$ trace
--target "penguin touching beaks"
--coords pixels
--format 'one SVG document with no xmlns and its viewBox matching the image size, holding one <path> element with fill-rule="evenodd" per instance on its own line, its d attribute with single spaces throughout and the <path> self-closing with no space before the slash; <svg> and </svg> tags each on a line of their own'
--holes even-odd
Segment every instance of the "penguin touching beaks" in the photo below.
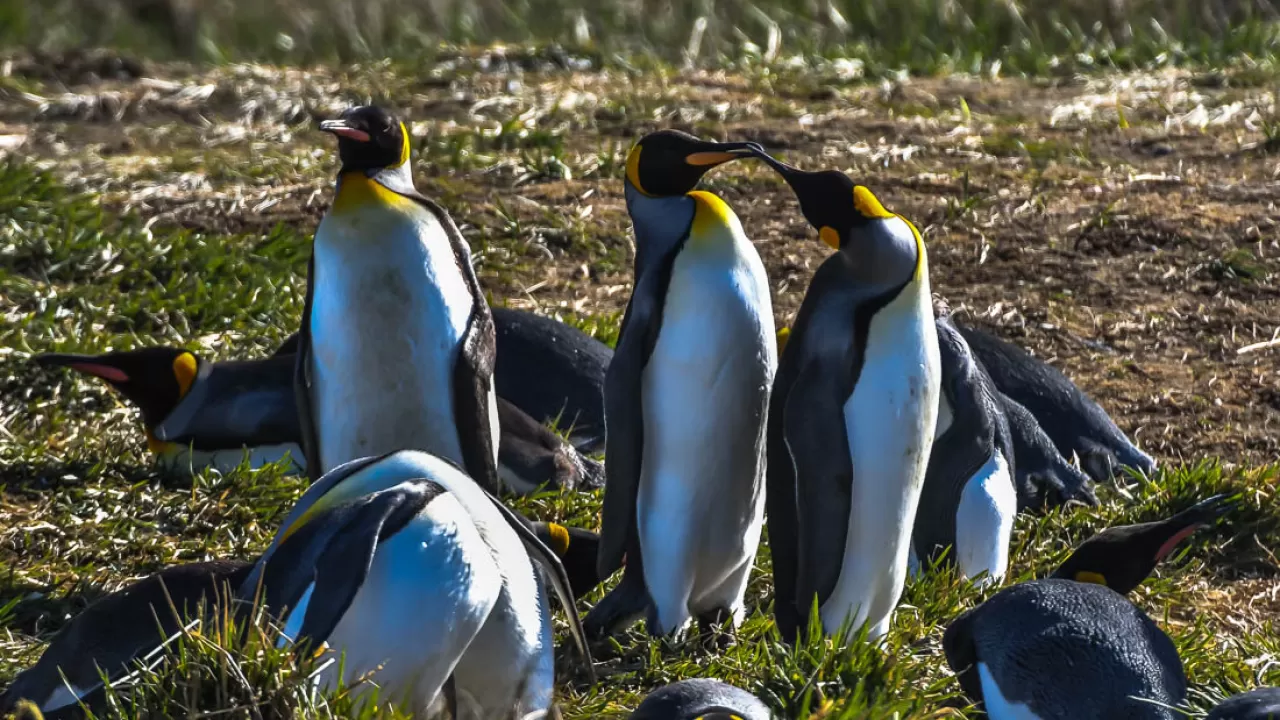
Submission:
<svg viewBox="0 0 1280 720">
<path fill-rule="evenodd" d="M 532 524 L 537 537 L 559 557 L 563 565 L 575 599 L 580 599 L 598 587 L 604 580 L 597 571 L 597 559 L 600 538 L 599 534 L 586 529 L 561 525 L 557 523 L 537 521 Z"/>
<path fill-rule="evenodd" d="M 1264 687 L 1230 697 L 1218 705 L 1206 716 L 1204 720 L 1280 720 L 1280 688 Z"/>
<path fill-rule="evenodd" d="M 348 681 L 368 673 L 382 691 L 379 701 L 406 702 L 419 717 L 439 709 L 444 694 L 478 718 L 518 716 L 551 708 L 555 668 L 548 592 L 553 592 L 569 613 L 570 627 L 593 682 L 594 674 L 565 572 L 556 555 L 537 538 L 529 522 L 507 509 L 450 461 L 425 453 L 409 450 L 352 461 L 330 471 L 304 493 L 241 588 L 240 598 L 264 598 L 267 609 L 282 618 L 284 640 L 315 649 L 323 643 L 336 655 L 343 654 L 342 679 Z M 338 662 L 321 672 L 320 682 L 331 687 L 338 679 Z"/>
<path fill-rule="evenodd" d="M 30 701 L 51 718 L 64 715 L 82 717 L 80 702 L 101 713 L 105 701 L 101 673 L 106 673 L 112 683 L 136 668 L 135 661 L 142 661 L 164 645 L 165 641 L 185 625 L 185 620 L 199 617 L 197 610 L 204 609 L 203 617 L 216 617 L 222 600 L 229 598 L 251 571 L 253 564 L 239 561 L 212 561 L 169 567 L 91 603 L 57 633 L 34 666 L 18 674 L 0 697 L 0 717 L 14 710 L 21 699 Z"/>
<path fill-rule="evenodd" d="M 997 389 L 996 395 L 1009 427 L 1014 455 L 1015 483 L 1017 488 L 1019 513 L 1025 509 L 1058 506 L 1073 500 L 1092 506 L 1099 505 L 1090 478 L 1083 471 L 1063 457 L 1032 413 L 1019 403 Z"/>
<path fill-rule="evenodd" d="M 257 467 L 289 457 L 297 467 L 305 462 L 299 444 L 300 432 L 292 387 L 293 357 L 278 357 L 246 361 L 210 362 L 183 348 L 155 347 L 137 350 L 95 355 L 52 353 L 37 355 L 33 360 L 42 365 L 67 367 L 105 380 L 141 411 L 148 448 L 162 464 L 176 469 L 214 467 L 225 472 L 240 466 L 247 453 L 250 467 Z"/>
<path fill-rule="evenodd" d="M 632 713 L 627 720 L 772 720 L 775 716 L 763 702 L 753 695 L 735 686 L 710 678 L 695 678 L 672 683 L 650 693 Z"/>
<path fill-rule="evenodd" d="M 1141 720 L 1175 720 L 1183 715 L 1172 708 L 1185 698 L 1186 678 L 1174 643 L 1146 614 L 1123 596 L 1143 581 L 1176 544 L 1226 509 L 1221 496 L 1209 499 L 1165 521 L 1110 528 L 1081 545 L 1051 577 L 1006 587 L 977 607 L 960 615 L 945 631 L 943 645 L 947 660 L 965 693 L 994 720 L 1070 720 L 1078 718 Z"/>
<path fill-rule="evenodd" d="M 754 153 L 750 143 L 713 143 L 674 131 L 661 131 L 643 137 L 628 153 L 624 182 L 627 206 L 636 234 L 635 282 L 606 379 L 606 480 L 598 573 L 607 578 L 627 561 L 623 579 L 587 616 L 585 623 L 592 635 L 606 634 L 645 613 L 650 634 L 666 636 L 682 629 L 695 616 L 703 625 L 742 620 L 744 592 L 758 547 L 764 514 L 764 427 L 776 358 L 773 312 L 765 267 L 735 214 L 720 197 L 694 188 L 710 168 Z"/>
<path fill-rule="evenodd" d="M 825 243 L 837 250 L 820 265 L 810 283 L 780 361 L 770 406 L 768 430 L 768 520 L 776 592 L 775 614 L 782 637 L 790 642 L 805 626 L 816 595 L 824 631 L 834 635 L 848 619 L 855 630 L 866 621 L 872 640 L 885 635 L 907 575 L 911 534 L 933 442 L 938 406 L 940 363 L 924 241 L 909 221 L 885 209 L 870 191 L 839 172 L 807 172 L 762 155 L 793 189 L 803 214 Z"/>
<path fill-rule="evenodd" d="M 1133 467 L 1148 475 L 1155 471 L 1156 463 L 1150 456 L 1134 445 L 1100 406 L 1060 371 L 1012 344 L 976 327 L 960 325 L 960 331 L 988 372 L 997 388 L 1031 412 L 1064 457 L 1078 456 L 1086 472 L 1097 482 L 1109 481 L 1123 466 Z"/>
<path fill-rule="evenodd" d="M 471 264 L 470 248 L 446 211 L 414 189 L 410 166 L 410 140 L 407 128 L 383 109 L 367 105 L 346 111 L 339 119 L 320 122 L 320 130 L 337 135 L 341 164 L 333 203 L 317 229 L 309 265 L 307 290 L 297 347 L 297 400 L 309 475 L 315 479 L 344 462 L 406 448 L 431 452 L 458 464 L 487 491 L 497 492 L 498 415 L 492 374 L 496 343 L 492 316 Z"/>
<path fill-rule="evenodd" d="M 981 365 L 976 361 L 948 315 L 936 317 L 940 365 L 940 388 L 935 435 L 912 534 L 913 556 L 927 561 L 944 551 L 967 579 L 982 576 L 981 583 L 999 583 L 1008 568 L 1008 547 L 1018 503 L 1013 478 L 1015 459 L 1008 425 L 994 387 Z"/>
</svg>

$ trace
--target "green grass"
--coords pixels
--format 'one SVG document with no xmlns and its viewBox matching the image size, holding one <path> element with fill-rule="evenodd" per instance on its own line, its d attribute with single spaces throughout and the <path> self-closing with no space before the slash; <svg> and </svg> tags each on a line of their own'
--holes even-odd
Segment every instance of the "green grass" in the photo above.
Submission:
<svg viewBox="0 0 1280 720">
<path fill-rule="evenodd" d="M 0 331 L 0 568 L 0 680 L 29 665 L 65 620 L 101 594 L 170 564 L 219 557 L 251 558 L 267 541 L 306 483 L 275 468 L 173 477 L 151 468 L 134 416 L 100 384 L 32 367 L 26 360 L 34 352 L 53 350 L 102 351 L 164 342 L 195 347 L 214 359 L 266 354 L 297 324 L 308 236 L 288 226 L 260 236 L 214 235 L 158 227 L 148 230 L 137 216 L 104 213 L 96 196 L 69 191 L 47 173 L 11 160 L 0 168 L 0 308 L 7 320 Z M 649 639 L 638 628 L 595 648 L 601 682 L 586 687 L 559 620 L 563 709 L 570 720 L 622 715 L 656 686 L 681 678 L 715 676 L 749 689 L 791 718 L 971 717 L 940 653 L 940 637 L 949 620 L 990 593 L 937 568 L 910 582 L 884 646 L 812 636 L 792 650 L 780 643 L 770 619 L 769 555 L 765 542 L 748 593 L 749 616 L 730 648 Z M 1152 479 L 1133 477 L 1101 492 L 1104 505 L 1022 516 L 1017 520 L 1010 583 L 1044 574 L 1065 558 L 1072 546 L 1105 526 L 1158 519 L 1216 492 L 1238 495 L 1238 505 L 1219 527 L 1199 534 L 1132 597 L 1166 628 L 1178 646 L 1193 685 L 1186 710 L 1196 718 L 1223 696 L 1262 684 L 1280 684 L 1280 667 L 1266 660 L 1280 651 L 1272 615 L 1260 608 L 1244 628 L 1231 622 L 1248 598 L 1231 594 L 1237 580 L 1271 576 L 1280 527 L 1273 489 L 1280 467 L 1227 471 L 1210 461 L 1198 466 L 1168 468 Z M 347 717 L 355 713 L 344 691 L 316 697 L 305 691 L 309 664 L 296 665 L 270 647 L 260 626 L 241 634 L 218 626 L 198 629 L 170 647 L 170 662 L 119 697 L 120 716 L 134 718 L 201 712 L 223 717 Z M 531 517 L 595 527 L 600 495 L 544 493 L 513 502 Z M 615 341 L 619 315 L 563 311 L 560 317 L 610 342 Z"/>
<path fill-rule="evenodd" d="M 1259 65 L 1272 68 L 1279 47 L 1276 10 L 1265 0 L 1060 0 L 1056 2 L 1023 2 L 1004 0 L 780 0 L 671 3 L 654 0 L 483 0 L 461 3 L 422 3 L 409 0 L 330 1 L 308 4 L 287 0 L 182 3 L 171 0 L 62 0 L 44 3 L 4 0 L 0 1 L 0 44 L 53 48 L 105 45 L 141 50 L 149 57 L 168 55 L 216 61 L 252 59 L 295 63 L 337 59 L 341 61 L 395 59 L 428 67 L 459 64 L 457 51 L 439 44 L 543 43 L 541 50 L 514 49 L 480 63 L 463 60 L 463 67 L 569 68 L 605 63 L 626 69 L 680 63 L 784 68 L 796 59 L 840 77 L 849 71 L 822 63 L 821 58 L 850 58 L 864 63 L 864 71 L 875 76 L 904 69 L 914 72 L 1000 72 L 1059 75 L 1100 69 L 1231 62 L 1255 72 Z"/>
</svg>

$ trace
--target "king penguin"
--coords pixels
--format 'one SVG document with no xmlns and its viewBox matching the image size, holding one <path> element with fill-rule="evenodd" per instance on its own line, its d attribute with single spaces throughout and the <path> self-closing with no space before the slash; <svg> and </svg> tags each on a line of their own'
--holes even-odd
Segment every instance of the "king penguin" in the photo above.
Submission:
<svg viewBox="0 0 1280 720">
<path fill-rule="evenodd" d="M 414 189 L 410 166 L 410 136 L 405 126 L 379 107 L 365 106 L 349 109 L 340 119 L 323 121 L 319 129 L 337 136 L 341 162 L 334 203 L 317 228 L 309 267 L 306 297 L 299 335 L 296 374 L 298 407 L 309 476 L 316 478 L 347 461 L 406 448 L 428 451 L 458 464 L 486 490 L 497 492 L 498 417 L 493 375 L 496 342 L 492 316 L 471 264 L 470 248 L 446 211 Z"/>
<path fill-rule="evenodd" d="M 627 720 L 771 720 L 775 716 L 757 697 L 735 686 L 710 678 L 695 678 L 681 681 L 665 686 L 649 694 Z"/>
<path fill-rule="evenodd" d="M 100 355 L 44 354 L 35 357 L 39 364 L 68 367 L 105 380 L 141 411 L 148 448 L 162 464 L 176 469 L 214 467 L 224 472 L 238 467 L 248 457 L 250 468 L 290 458 L 295 468 L 305 462 L 299 446 L 300 433 L 292 385 L 294 361 L 291 356 L 245 361 L 210 362 L 183 348 L 155 347 Z"/>
<path fill-rule="evenodd" d="M 635 285 L 623 319 L 615 353 L 606 375 L 606 480 L 599 560 L 599 575 L 607 577 L 627 562 L 623 579 L 587 616 L 585 624 L 592 635 L 608 633 L 645 613 L 651 635 L 668 635 L 683 629 L 694 616 L 703 624 L 738 623 L 744 613 L 743 597 L 763 526 L 765 461 L 763 435 L 776 354 L 772 305 L 765 267 L 735 214 L 719 196 L 694 189 L 708 169 L 753 153 L 750 143 L 707 143 L 680 132 L 662 131 L 645 136 L 631 149 L 626 162 L 625 195 L 636 238 Z"/>
<path fill-rule="evenodd" d="M 554 678 L 554 659 L 548 585 L 565 607 L 573 634 L 594 682 L 590 659 L 564 570 L 555 553 L 538 539 L 530 522 L 512 512 L 449 461 L 423 452 L 404 450 L 376 458 L 360 459 L 338 466 L 312 485 L 290 512 L 272 542 L 240 589 L 241 599 L 265 599 L 265 606 L 283 621 L 285 639 L 299 645 L 326 646 L 344 659 L 323 671 L 319 682 L 332 687 L 340 671 L 345 682 L 369 673 L 383 692 L 380 701 L 405 702 L 420 716 L 431 716 L 446 701 L 460 718 L 519 717 L 551 708 Z"/>
<path fill-rule="evenodd" d="M 0 697 L 0 718 L 13 711 L 20 700 L 29 700 L 50 718 L 65 714 L 81 717 L 80 702 L 101 714 L 104 700 L 102 673 L 114 684 L 136 667 L 135 660 L 151 665 L 146 661 L 192 618 L 215 617 L 222 600 L 230 597 L 252 570 L 252 564 L 235 561 L 211 561 L 171 567 L 138 581 L 91 604 L 60 630 L 33 667 L 19 673 Z"/>
<path fill-rule="evenodd" d="M 986 368 L 997 388 L 1031 412 L 1064 457 L 1078 456 L 1084 468 L 1096 482 L 1107 482 L 1125 465 L 1149 475 L 1156 469 L 1156 462 L 1133 443 L 1102 408 L 1061 372 L 1018 347 L 977 328 L 960 325 L 960 330 L 975 354 Z"/>
<path fill-rule="evenodd" d="M 981 577 L 982 583 L 999 583 L 1008 568 L 1008 547 L 1018 503 L 1013 478 L 1015 462 L 1008 423 L 989 377 L 975 359 L 949 316 L 941 316 L 935 319 L 940 357 L 940 389 L 935 435 L 912 534 L 913 556 L 928 560 L 947 549 L 965 578 Z"/>
<path fill-rule="evenodd" d="M 1233 696 L 1219 704 L 1206 716 L 1204 720 L 1280 720 L 1280 688 L 1266 687 Z"/>
<path fill-rule="evenodd" d="M 799 200 L 802 213 L 826 244 L 837 250 L 816 270 L 789 335 L 775 380 L 768 421 L 768 520 L 776 592 L 775 614 L 782 637 L 790 642 L 805 625 L 816 596 L 822 627 L 833 635 L 849 620 L 855 630 L 865 622 L 871 639 L 885 635 L 907 576 L 911 533 L 930 456 L 938 411 L 940 360 L 924 243 L 912 223 L 886 209 L 869 190 L 837 171 L 805 172 L 764 155 L 763 159 L 782 175 Z"/>
<path fill-rule="evenodd" d="M 994 720 L 1072 720 L 1079 717 L 1106 720 L 1174 720 L 1184 715 L 1172 708 L 1183 700 L 1187 681 L 1173 641 L 1143 612 L 1123 596 L 1139 585 L 1182 540 L 1220 515 L 1227 507 L 1222 496 L 1212 497 L 1164 521 L 1110 528 L 1081 545 L 1049 578 L 1021 583 L 1005 588 L 977 607 L 960 615 L 945 631 L 943 643 L 947 660 L 965 693 Z"/>
<path fill-rule="evenodd" d="M 1022 405 L 997 389 L 996 395 L 1009 427 L 1015 459 L 1015 483 L 1018 493 L 1018 508 L 1020 512 L 1025 509 L 1058 506 L 1072 500 L 1091 506 L 1098 506 L 1098 501 L 1093 489 L 1091 479 L 1082 470 L 1062 456 L 1033 414 Z"/>
</svg>

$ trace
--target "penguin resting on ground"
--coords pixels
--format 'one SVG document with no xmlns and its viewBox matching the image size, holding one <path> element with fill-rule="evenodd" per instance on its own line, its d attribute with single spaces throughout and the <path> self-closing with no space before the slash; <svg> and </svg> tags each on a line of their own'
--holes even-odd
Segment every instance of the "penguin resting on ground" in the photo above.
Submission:
<svg viewBox="0 0 1280 720">
<path fill-rule="evenodd" d="M 293 384 L 295 357 L 278 353 L 260 360 L 211 362 L 181 348 L 159 347 L 100 355 L 42 354 L 34 358 L 40 364 L 69 367 L 105 380 L 142 410 L 149 448 L 166 467 L 177 470 L 212 468 L 228 473 L 247 459 L 252 469 L 290 457 L 292 468 L 305 473 Z M 583 456 L 554 433 L 499 397 L 499 473 L 509 485 L 562 488 L 594 488 L 604 486 L 603 469 L 599 462 Z"/>
<path fill-rule="evenodd" d="M 584 597 L 601 584 L 604 579 L 598 574 L 596 564 L 600 539 L 597 533 L 581 528 L 564 526 L 560 524 L 540 521 L 532 523 L 534 532 L 541 541 L 559 557 L 564 567 L 575 600 Z"/>
<path fill-rule="evenodd" d="M 410 165 L 410 138 L 405 126 L 379 107 L 367 106 L 350 109 L 339 119 L 321 122 L 320 130 L 337 135 L 341 163 L 334 201 L 317 229 L 308 271 L 307 291 L 297 347 L 296 394 L 308 472 L 313 479 L 350 460 L 407 448 L 430 452 L 460 465 L 486 491 L 497 492 L 498 413 L 492 375 L 496 342 L 491 314 L 471 264 L 470 249 L 446 211 L 414 189 Z"/>
<path fill-rule="evenodd" d="M 757 697 L 735 686 L 711 678 L 695 678 L 672 683 L 650 693 L 627 719 L 630 720 L 771 720 L 775 716 Z"/>
<path fill-rule="evenodd" d="M 591 664 L 564 569 L 553 551 L 538 540 L 529 522 L 507 509 L 452 463 L 427 453 L 407 450 L 349 462 L 329 472 L 305 492 L 240 590 L 240 599 L 265 598 L 265 606 L 283 621 L 285 639 L 303 647 L 324 644 L 337 655 L 345 654 L 341 678 L 348 682 L 369 672 L 382 691 L 379 701 L 407 702 L 415 714 L 430 716 L 442 700 L 465 714 L 454 717 L 522 716 L 551 708 L 554 680 L 554 659 L 548 585 L 568 611 L 571 629 L 594 682 Z M 338 662 L 321 672 L 320 684 L 332 687 L 338 679 Z"/>
<path fill-rule="evenodd" d="M 635 286 L 623 319 L 616 351 L 606 376 L 606 482 L 598 573 L 607 578 L 627 561 L 623 579 L 587 616 L 584 623 L 592 635 L 608 634 L 645 613 L 650 634 L 667 635 L 682 630 L 693 616 L 705 625 L 731 620 L 736 628 L 744 613 L 743 598 L 762 530 L 764 505 L 764 427 L 776 358 L 773 312 L 765 267 L 732 210 L 717 195 L 694 189 L 708 169 L 751 154 L 750 144 L 703 142 L 681 132 L 663 131 L 644 136 L 631 150 L 626 163 L 625 194 L 636 237 Z"/>
<path fill-rule="evenodd" d="M 1187 682 L 1176 648 L 1166 634 L 1142 611 L 1123 597 L 1139 584 L 1180 541 L 1212 520 L 1225 508 L 1219 495 L 1162 522 L 1110 528 L 1081 545 L 1051 577 L 1010 586 L 956 619 L 945 631 L 943 643 L 947 660 L 968 697 L 994 720 L 1072 720 L 1079 717 L 1101 720 L 1173 720 L 1183 715 L 1170 707 L 1182 702 Z"/>
<path fill-rule="evenodd" d="M 1102 408 L 1061 372 L 1019 348 L 978 328 L 959 325 L 960 331 L 999 389 L 1033 414 L 1064 457 L 1078 456 L 1086 472 L 1097 482 L 1109 481 L 1121 466 L 1131 466 L 1150 476 L 1156 468 L 1155 461 L 1131 442 Z"/>
<path fill-rule="evenodd" d="M 1063 457 L 1030 411 L 1013 399 L 996 389 L 997 400 L 1002 409 L 1009 428 L 1014 455 L 1015 483 L 1017 489 L 1019 513 L 1025 509 L 1058 506 L 1074 500 L 1093 507 L 1098 504 L 1090 478 L 1082 471 Z"/>
<path fill-rule="evenodd" d="M 924 244 L 918 231 L 907 220 L 886 210 L 870 191 L 839 172 L 805 172 L 762 155 L 795 191 L 803 214 L 825 243 L 837 250 L 815 272 L 790 333 L 775 379 L 768 424 L 768 517 L 775 586 L 775 614 L 782 637 L 791 642 L 805 626 L 816 596 L 823 629 L 834 635 L 847 619 L 855 630 L 865 622 L 872 639 L 885 635 L 907 574 L 911 534 L 932 445 L 938 408 L 940 361 Z"/>
<path fill-rule="evenodd" d="M 252 570 L 252 564 L 235 561 L 212 561 L 170 567 L 106 596 L 87 607 L 58 632 L 34 666 L 18 674 L 0 697 L 0 717 L 15 710 L 18 701 L 25 699 L 35 704 L 50 720 L 61 716 L 82 717 L 81 701 L 96 711 L 102 711 L 105 696 L 100 669 L 114 683 L 136 668 L 135 662 L 148 658 L 185 625 L 188 618 L 213 617 L 219 613 L 217 598 L 228 598 Z M 197 613 L 203 600 L 203 614 Z"/>
<path fill-rule="evenodd" d="M 1230 697 L 1218 705 L 1206 716 L 1204 720 L 1280 720 L 1280 688 L 1265 687 Z"/>
<path fill-rule="evenodd" d="M 1008 566 L 1008 546 L 1018 505 L 1013 478 L 1015 463 L 1009 426 L 996 397 L 997 392 L 983 368 L 973 357 L 949 316 L 935 318 L 940 360 L 940 389 L 935 433 L 912 535 L 913 558 L 931 561 L 940 553 L 949 552 L 948 558 L 956 564 L 965 578 L 982 576 L 981 583 L 997 583 L 1003 579 Z"/>
</svg>

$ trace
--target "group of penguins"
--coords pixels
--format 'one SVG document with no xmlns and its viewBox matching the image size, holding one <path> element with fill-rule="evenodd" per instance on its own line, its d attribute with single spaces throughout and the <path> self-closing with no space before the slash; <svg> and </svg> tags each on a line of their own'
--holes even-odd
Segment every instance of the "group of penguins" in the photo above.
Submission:
<svg viewBox="0 0 1280 720">
<path fill-rule="evenodd" d="M 314 236 L 301 328 L 271 358 L 212 363 L 185 349 L 159 347 L 95 356 L 46 353 L 36 360 L 103 378 L 141 411 L 149 450 L 178 467 L 257 465 L 287 459 L 314 481 L 284 520 L 266 551 L 253 562 L 222 560 L 169 567 L 91 605 L 61 629 L 41 658 L 0 696 L 0 710 L 61 719 L 104 708 L 107 687 L 123 688 L 197 607 L 210 614 L 221 589 L 235 607 L 263 608 L 276 620 L 280 646 L 338 657 L 315 676 L 322 687 L 369 676 L 381 702 L 397 702 L 416 716 L 491 719 L 555 717 L 552 595 L 564 609 L 588 681 L 596 682 L 588 641 L 621 631 L 642 617 L 655 637 L 698 629 L 722 638 L 743 620 L 745 590 L 766 521 L 773 562 L 773 612 L 781 638 L 790 644 L 815 626 L 845 641 L 860 627 L 873 643 L 885 635 L 909 573 L 950 562 L 966 577 L 997 585 L 1006 574 L 1014 515 L 1022 509 L 1096 500 L 1092 487 L 1127 468 L 1150 475 L 1156 465 L 1066 376 L 1002 339 L 956 321 L 930 291 L 925 245 L 917 229 L 840 171 L 804 171 L 773 158 L 756 142 L 707 142 L 671 129 L 644 135 L 628 153 L 624 195 L 635 233 L 635 282 L 615 351 L 567 324 L 526 312 L 487 306 L 466 243 L 447 212 L 414 189 L 407 128 L 384 109 L 363 105 L 319 126 L 336 137 L 341 164 L 334 200 Z M 1181 541 L 1231 506 L 1217 495 L 1162 521 L 1107 529 L 1081 545 L 1051 577 L 1008 586 L 948 625 L 945 657 L 974 706 L 996 719 L 1177 718 L 1187 681 L 1172 641 L 1126 597 Z M 794 190 L 803 216 L 833 252 L 817 267 L 792 328 L 775 331 L 767 271 L 737 217 L 721 197 L 696 187 L 710 169 L 739 158 L 764 161 Z M 707 677 L 660 687 L 629 716 L 634 720 L 761 720 L 773 716 L 763 702 L 740 689 Z M 501 493 L 604 487 L 600 532 L 531 520 L 505 506 Z M 1280 697 L 1263 689 L 1231 700 L 1210 715 L 1217 720 L 1280 717 Z M 581 619 L 574 603 L 621 570 L 621 580 Z"/>
</svg>

